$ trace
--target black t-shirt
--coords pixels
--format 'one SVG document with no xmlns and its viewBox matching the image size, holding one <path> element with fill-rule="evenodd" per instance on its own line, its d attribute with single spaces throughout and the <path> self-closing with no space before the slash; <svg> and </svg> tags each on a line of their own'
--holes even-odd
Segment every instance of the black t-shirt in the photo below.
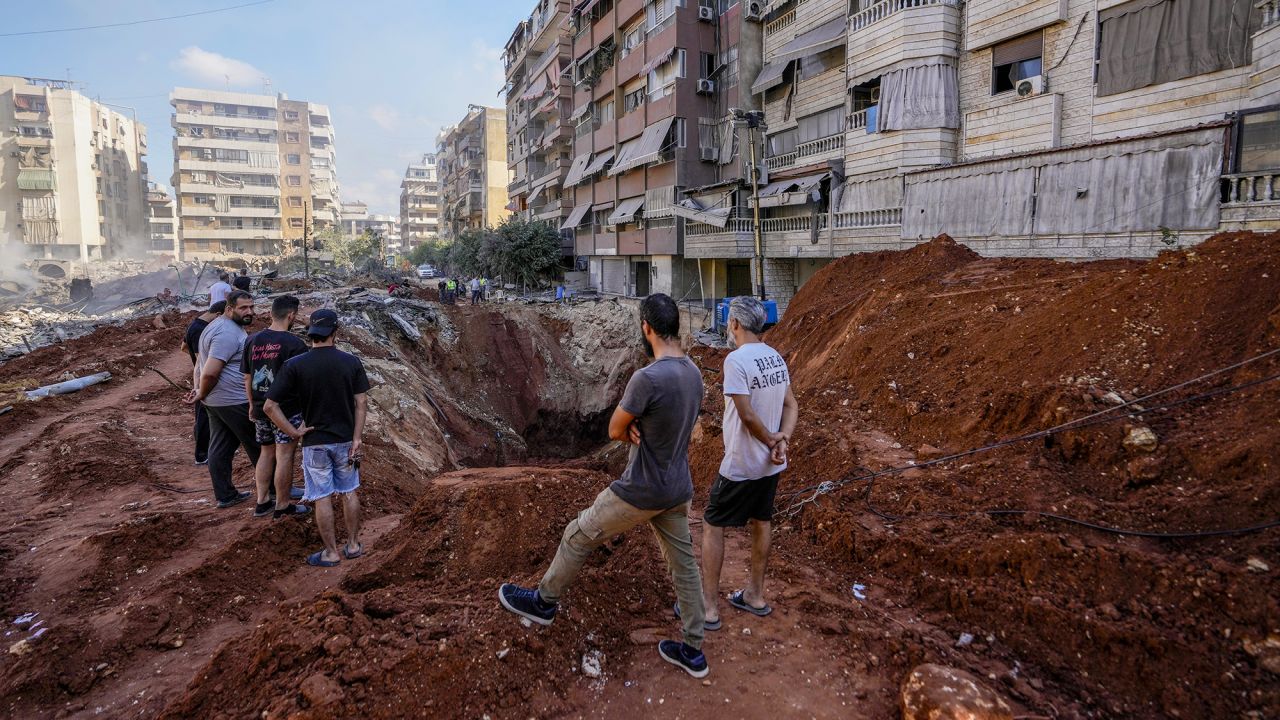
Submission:
<svg viewBox="0 0 1280 720">
<path fill-rule="evenodd" d="M 193 364 L 196 364 L 199 341 L 201 335 L 209 323 L 198 316 L 192 320 L 184 335 L 184 340 Z"/>
<path fill-rule="evenodd" d="M 307 346 L 301 339 L 291 333 L 272 330 L 268 328 L 246 338 L 240 369 L 250 380 L 255 415 L 263 417 L 262 411 L 268 391 L 287 360 L 307 352 Z M 296 402 L 281 402 L 281 407 L 286 417 L 291 417 L 299 412 Z"/>
<path fill-rule="evenodd" d="M 286 362 L 265 396 L 282 405 L 293 400 L 300 409 L 305 424 L 313 428 L 301 441 L 302 446 L 310 446 L 351 442 L 355 432 L 355 395 L 368 392 L 370 385 L 362 363 L 357 357 L 330 346 L 312 348 L 309 352 Z"/>
<path fill-rule="evenodd" d="M 237 289 L 249 292 L 251 287 L 251 279 L 247 276 L 236 276 L 231 284 Z"/>
</svg>

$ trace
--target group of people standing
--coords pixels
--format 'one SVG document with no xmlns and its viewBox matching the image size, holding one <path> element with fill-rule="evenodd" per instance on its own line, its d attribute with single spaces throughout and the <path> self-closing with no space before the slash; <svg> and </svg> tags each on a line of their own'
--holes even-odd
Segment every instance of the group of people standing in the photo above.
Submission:
<svg viewBox="0 0 1280 720">
<path fill-rule="evenodd" d="M 465 300 L 468 286 L 470 290 L 470 305 L 477 305 L 486 299 L 488 287 L 488 278 L 478 277 L 473 277 L 468 281 L 452 278 L 441 279 L 438 284 L 441 303 L 451 305 L 455 304 L 460 292 Z"/>
<path fill-rule="evenodd" d="M 302 502 L 313 505 L 324 547 L 307 558 L 309 565 L 332 566 L 363 554 L 360 538 L 359 470 L 369 382 L 360 359 L 336 348 L 340 317 L 331 309 L 316 310 L 309 316 L 305 333 L 311 347 L 291 331 L 299 321 L 300 300 L 287 294 L 272 301 L 270 326 L 250 336 L 245 330 L 255 319 L 254 297 L 244 289 L 226 289 L 211 286 L 211 306 L 189 324 L 183 344 L 193 363 L 193 388 L 184 401 L 195 406 L 196 465 L 207 465 L 218 509 L 230 508 L 255 497 L 254 517 L 303 517 L 312 511 Z M 240 448 L 254 465 L 255 493 L 239 490 L 233 482 L 233 459 Z M 347 537 L 340 549 L 337 542 L 333 504 L 335 493 L 342 498 Z M 293 469 L 298 447 L 302 448 L 304 489 L 293 488 Z"/>
<path fill-rule="evenodd" d="M 763 303 L 753 297 L 737 297 L 730 304 L 730 351 L 724 362 L 725 411 L 722 425 L 725 453 L 703 515 L 702 574 L 694 554 L 688 519 L 693 491 L 687 451 L 704 394 L 701 372 L 680 347 L 678 306 L 669 296 L 656 293 L 641 302 L 642 345 L 653 362 L 633 374 L 608 426 L 610 438 L 632 444 L 627 469 L 565 528 L 558 551 L 535 589 L 505 582 L 497 591 L 501 607 L 539 624 L 548 625 L 555 619 L 560 601 L 593 551 L 613 538 L 644 522 L 652 526 L 670 570 L 677 598 L 672 611 L 683 623 L 683 640 L 661 640 L 657 649 L 662 658 L 700 679 L 710 672 L 702 647 L 705 632 L 720 630 L 719 589 L 726 528 L 749 526 L 751 542 L 750 577 L 747 586 L 728 595 L 727 602 L 736 609 L 761 617 L 771 614 L 764 587 L 776 491 L 781 472 L 787 468 L 790 439 L 799 415 L 786 364 L 780 354 L 760 340 L 767 318 Z"/>
</svg>

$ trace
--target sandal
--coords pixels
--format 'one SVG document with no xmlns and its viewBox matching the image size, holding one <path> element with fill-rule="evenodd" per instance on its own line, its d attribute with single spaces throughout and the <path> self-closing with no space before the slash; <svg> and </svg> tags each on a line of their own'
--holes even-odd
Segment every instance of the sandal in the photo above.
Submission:
<svg viewBox="0 0 1280 720">
<path fill-rule="evenodd" d="M 744 600 L 744 590 L 739 590 L 728 596 L 728 601 L 733 607 L 750 613 L 759 617 L 763 617 L 768 615 L 773 611 L 772 607 L 766 604 L 764 607 L 760 608 L 753 607 Z"/>
<path fill-rule="evenodd" d="M 314 553 L 307 557 L 306 561 L 308 565 L 319 567 L 333 567 L 339 565 L 340 561 L 331 561 L 323 559 L 323 550 Z"/>
<path fill-rule="evenodd" d="M 363 553 L 363 547 L 361 544 L 356 551 L 352 552 L 348 550 L 348 546 L 344 544 L 341 549 L 341 553 L 344 558 L 351 560 L 361 557 Z"/>
<path fill-rule="evenodd" d="M 704 621 L 704 630 L 709 631 L 715 631 L 720 630 L 722 626 L 722 622 L 719 618 L 713 621 Z M 673 611 L 677 619 L 681 619 L 680 607 L 678 601 L 673 606 Z"/>
</svg>

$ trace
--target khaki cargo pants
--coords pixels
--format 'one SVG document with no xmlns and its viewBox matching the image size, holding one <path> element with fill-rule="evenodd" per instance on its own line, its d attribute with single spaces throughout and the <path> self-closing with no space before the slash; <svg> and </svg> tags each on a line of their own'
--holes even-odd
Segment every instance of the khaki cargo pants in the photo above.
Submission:
<svg viewBox="0 0 1280 720">
<path fill-rule="evenodd" d="M 557 554 L 542 579 L 538 589 L 541 598 L 547 602 L 557 602 L 565 589 L 573 583 L 586 560 L 593 551 L 610 539 L 644 522 L 652 527 L 670 571 L 680 607 L 683 626 L 684 642 L 694 648 L 701 648 L 704 634 L 704 612 L 699 568 L 694 555 L 688 522 L 689 503 L 665 510 L 642 510 L 624 501 L 608 488 L 604 488 L 592 504 L 566 526 Z"/>
</svg>

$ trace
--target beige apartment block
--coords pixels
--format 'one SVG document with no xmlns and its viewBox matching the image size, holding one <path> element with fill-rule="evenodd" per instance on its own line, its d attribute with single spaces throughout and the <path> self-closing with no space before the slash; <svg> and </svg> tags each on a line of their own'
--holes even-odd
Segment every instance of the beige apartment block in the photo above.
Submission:
<svg viewBox="0 0 1280 720">
<path fill-rule="evenodd" d="M 85 261 L 145 254 L 149 247 L 147 213 L 146 129 L 129 115 L 83 96 L 66 81 L 0 75 L 0 253 L 7 257 L 47 258 Z"/>
<path fill-rule="evenodd" d="M 169 97 L 174 108 L 174 185 L 179 219 L 179 248 L 186 259 L 216 259 L 234 256 L 279 256 L 300 252 L 303 238 L 339 224 L 339 206 L 335 138 L 329 111 L 325 106 L 276 96 L 177 87 Z"/>
<path fill-rule="evenodd" d="M 177 217 L 173 198 L 165 188 L 155 183 L 149 183 L 147 194 L 147 216 L 149 239 L 148 253 L 154 255 L 165 255 L 175 258 L 179 256 L 176 228 Z"/>
<path fill-rule="evenodd" d="M 441 131 L 438 141 L 437 167 L 441 188 L 441 234 L 444 239 L 452 239 L 465 230 L 498 226 L 509 214 L 506 114 L 502 109 L 472 105 L 461 122 Z"/>
<path fill-rule="evenodd" d="M 782 305 L 821 265 L 847 253 L 910 247 L 944 232 L 983 254 L 1063 258 L 1148 257 L 1168 247 L 1194 243 L 1221 229 L 1280 227 L 1280 201 L 1274 183 L 1280 171 L 1280 22 L 1275 2 L 1248 0 L 881 0 L 792 0 L 769 4 L 764 20 L 764 66 L 751 87 L 766 107 L 766 182 L 759 192 L 767 292 Z M 724 228 L 686 225 L 685 255 L 718 263 L 751 260 L 753 222 L 743 218 Z"/>
<path fill-rule="evenodd" d="M 407 167 L 401 183 L 400 206 L 400 240 L 403 251 L 409 251 L 425 242 L 438 239 L 440 234 L 441 200 L 441 189 L 435 154 L 423 154 L 420 162 Z"/>
</svg>

